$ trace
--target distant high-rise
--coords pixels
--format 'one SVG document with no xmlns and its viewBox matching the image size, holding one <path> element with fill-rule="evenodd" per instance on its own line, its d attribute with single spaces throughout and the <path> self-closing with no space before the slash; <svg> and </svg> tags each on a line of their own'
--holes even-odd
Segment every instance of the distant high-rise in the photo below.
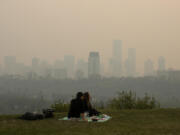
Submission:
<svg viewBox="0 0 180 135">
<path fill-rule="evenodd" d="M 122 41 L 120 40 L 114 40 L 113 43 L 113 50 L 112 65 L 112 76 L 117 77 L 121 77 L 123 73 L 122 72 Z"/>
<path fill-rule="evenodd" d="M 113 74 L 113 60 L 114 59 L 110 58 L 108 64 L 109 64 L 108 69 L 108 71 L 109 69 L 108 76 L 111 77 L 113 76 L 112 72 Z"/>
<path fill-rule="evenodd" d="M 82 76 L 87 78 L 88 76 L 88 62 L 87 62 L 82 59 L 78 60 L 77 63 L 76 72 L 77 70 L 76 75 L 77 77 L 77 71 L 79 76 L 81 70 L 81 76 L 83 71 L 83 75 L 85 76 Z"/>
<path fill-rule="evenodd" d="M 105 76 L 105 67 L 103 63 L 100 63 L 100 72 L 101 76 Z"/>
<path fill-rule="evenodd" d="M 77 80 L 85 78 L 84 72 L 81 70 L 77 70 L 75 74 L 75 79 L 77 79 Z"/>
<path fill-rule="evenodd" d="M 67 73 L 66 69 L 61 68 L 63 69 L 59 68 L 55 68 L 53 71 L 53 77 L 57 79 L 67 79 Z"/>
<path fill-rule="evenodd" d="M 52 75 L 52 68 L 50 64 L 49 65 L 48 61 L 44 60 L 42 61 L 41 61 L 39 70 L 38 74 L 41 76 L 46 77 L 51 77 Z"/>
<path fill-rule="evenodd" d="M 32 67 L 38 67 L 40 62 L 41 61 L 37 58 L 35 57 L 33 58 L 32 59 Z"/>
<path fill-rule="evenodd" d="M 31 71 L 30 68 L 23 63 L 21 62 L 17 62 L 16 65 L 16 70 L 15 74 L 19 75 L 23 75 L 28 72 Z"/>
<path fill-rule="evenodd" d="M 5 56 L 4 59 L 4 61 L 5 73 L 10 74 L 14 74 L 16 71 L 16 57 L 14 56 Z"/>
<path fill-rule="evenodd" d="M 145 61 L 144 64 L 144 76 L 154 76 L 154 65 L 152 61 L 152 60 L 149 59 Z"/>
<path fill-rule="evenodd" d="M 126 76 L 131 77 L 135 77 L 136 75 L 136 49 L 134 48 L 129 48 L 128 51 L 128 57 L 126 61 L 125 61 L 126 75 Z"/>
<path fill-rule="evenodd" d="M 2 74 L 3 70 L 2 69 L 2 65 L 0 63 L 0 76 Z"/>
<path fill-rule="evenodd" d="M 65 55 L 64 58 L 64 64 L 66 71 L 67 69 L 67 74 L 68 78 L 73 78 L 74 76 L 74 69 L 75 61 L 75 57 L 71 55 Z"/>
<path fill-rule="evenodd" d="M 158 71 L 165 71 L 166 69 L 166 62 L 164 57 L 160 56 L 158 60 Z"/>
<path fill-rule="evenodd" d="M 61 69 L 65 68 L 64 61 L 62 60 L 57 60 L 55 61 L 53 66 L 55 66 L 53 67 L 57 69 Z"/>
<path fill-rule="evenodd" d="M 95 77 L 100 76 L 100 59 L 99 52 L 90 52 L 88 60 L 88 77 Z"/>
<path fill-rule="evenodd" d="M 38 58 L 34 57 L 33 59 L 32 57 L 32 71 L 37 73 L 39 68 L 40 60 Z"/>
</svg>

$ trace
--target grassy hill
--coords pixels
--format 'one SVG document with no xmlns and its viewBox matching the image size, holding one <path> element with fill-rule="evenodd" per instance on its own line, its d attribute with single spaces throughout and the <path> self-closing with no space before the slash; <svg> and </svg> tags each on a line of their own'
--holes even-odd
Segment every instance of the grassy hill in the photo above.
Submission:
<svg viewBox="0 0 180 135">
<path fill-rule="evenodd" d="M 25 121 L 17 119 L 17 116 L 8 115 L 4 115 L 0 116 L 0 135 L 97 135 L 153 135 L 169 135 L 180 134 L 180 109 L 160 109 L 156 110 L 134 110 L 112 111 L 105 111 L 104 113 L 112 116 L 112 119 L 110 121 L 103 123 L 97 123 L 95 122 L 91 123 L 81 122 L 59 121 L 58 118 L 66 116 L 66 113 L 56 114 L 55 118 L 51 119 L 42 120 L 36 121 Z"/>
</svg>

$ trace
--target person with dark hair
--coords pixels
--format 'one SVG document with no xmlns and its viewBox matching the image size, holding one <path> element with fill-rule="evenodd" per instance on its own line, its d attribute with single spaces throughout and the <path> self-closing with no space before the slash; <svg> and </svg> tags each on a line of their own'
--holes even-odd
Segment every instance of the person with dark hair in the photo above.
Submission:
<svg viewBox="0 0 180 135">
<path fill-rule="evenodd" d="M 76 98 L 71 100 L 71 102 L 68 114 L 68 118 L 82 118 L 84 121 L 85 119 L 84 113 L 85 111 L 83 99 L 84 97 L 82 92 L 78 92 L 76 95 Z"/>
<path fill-rule="evenodd" d="M 85 92 L 83 96 L 84 98 L 84 108 L 85 112 L 87 112 L 90 117 L 93 116 L 97 116 L 101 113 L 99 112 L 95 109 L 92 107 L 90 100 L 91 98 L 89 93 L 87 92 Z"/>
<path fill-rule="evenodd" d="M 84 107 L 86 112 L 89 112 L 89 109 L 93 108 L 92 107 L 90 101 L 91 98 L 89 93 L 87 92 L 86 91 L 83 95 L 84 99 Z"/>
</svg>

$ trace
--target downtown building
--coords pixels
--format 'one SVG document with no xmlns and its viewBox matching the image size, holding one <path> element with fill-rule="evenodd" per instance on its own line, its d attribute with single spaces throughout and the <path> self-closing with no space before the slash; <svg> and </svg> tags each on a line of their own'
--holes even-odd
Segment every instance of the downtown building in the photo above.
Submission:
<svg viewBox="0 0 180 135">
<path fill-rule="evenodd" d="M 83 59 L 79 59 L 77 62 L 76 67 L 75 78 L 77 79 L 81 79 L 89 77 L 88 76 L 88 62 L 84 61 Z"/>
<path fill-rule="evenodd" d="M 75 62 L 75 57 L 71 55 L 65 55 L 64 58 L 64 66 L 67 72 L 67 77 L 70 78 L 74 78 L 74 74 Z"/>
<path fill-rule="evenodd" d="M 165 71 L 166 69 L 166 61 L 164 57 L 162 56 L 160 56 L 158 60 L 158 71 Z"/>
<path fill-rule="evenodd" d="M 88 64 L 88 78 L 99 78 L 100 76 L 100 59 L 99 52 L 91 52 L 89 53 Z"/>
<path fill-rule="evenodd" d="M 136 49 L 134 48 L 129 48 L 128 51 L 128 57 L 125 62 L 125 72 L 126 70 L 125 75 L 128 77 L 136 77 Z"/>
<path fill-rule="evenodd" d="M 123 73 L 122 66 L 122 41 L 120 40 L 114 40 L 113 43 L 113 55 L 109 63 L 110 64 L 110 68 L 111 76 L 114 77 L 122 77 Z"/>
<path fill-rule="evenodd" d="M 150 59 L 149 59 L 145 61 L 144 64 L 144 76 L 155 76 L 154 64 L 152 60 Z"/>
<path fill-rule="evenodd" d="M 16 64 L 17 66 L 16 57 L 14 56 L 5 56 L 4 59 L 4 73 L 7 74 L 11 75 L 16 73 Z"/>
<path fill-rule="evenodd" d="M 167 76 L 168 73 L 166 69 L 166 61 L 164 57 L 162 56 L 161 55 L 158 59 L 158 63 L 157 76 L 159 78 L 167 78 L 168 74 Z"/>
</svg>

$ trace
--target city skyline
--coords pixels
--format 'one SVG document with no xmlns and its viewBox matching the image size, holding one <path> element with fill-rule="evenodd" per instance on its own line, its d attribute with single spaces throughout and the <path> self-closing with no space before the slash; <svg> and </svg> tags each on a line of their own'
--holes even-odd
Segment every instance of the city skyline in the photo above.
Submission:
<svg viewBox="0 0 180 135">
<path fill-rule="evenodd" d="M 123 49 L 125 45 L 124 45 L 122 40 L 116 40 L 118 39 L 114 40 L 113 39 L 111 46 L 112 54 L 111 58 L 107 59 L 104 59 L 101 52 L 99 52 L 101 55 L 100 59 L 101 63 L 103 66 L 103 73 L 104 71 L 107 76 L 114 76 L 118 77 L 127 76 L 143 76 L 144 74 L 144 62 L 145 62 L 149 59 L 151 59 L 153 62 L 153 67 L 157 70 L 161 67 L 161 68 L 180 70 L 169 66 L 168 62 L 167 62 L 165 57 L 160 55 L 156 60 L 152 60 L 153 59 L 149 57 L 146 59 L 145 60 L 142 65 L 138 65 L 137 62 L 138 61 L 137 56 L 138 52 L 135 51 L 138 49 L 134 48 L 128 48 L 126 51 Z M 19 64 L 30 65 L 33 59 L 39 60 L 37 61 L 41 60 L 41 64 L 47 65 L 47 64 L 56 66 L 61 65 L 62 65 L 62 62 L 67 61 L 64 59 L 70 59 L 72 62 L 69 67 L 64 63 L 65 64 L 64 67 L 69 68 L 70 66 L 71 70 L 72 71 L 68 71 L 71 75 L 74 71 L 75 67 L 79 60 L 84 60 L 82 61 L 88 62 L 88 57 L 87 59 L 79 58 L 71 54 L 65 54 L 64 56 L 60 58 L 56 58 L 53 60 L 48 61 L 47 59 L 43 59 L 39 57 L 36 56 L 32 57 L 30 61 L 26 62 L 18 61 Z M 0 64 L 1 68 L 5 66 L 4 60 Z M 15 57 L 16 60 L 18 58 L 15 56 L 4 56 L 3 59 L 5 59 L 7 57 Z M 143 70 L 139 71 L 137 67 L 140 67 L 138 66 L 142 66 Z M 109 60 L 110 59 L 112 63 L 110 65 Z M 118 60 L 120 65 L 116 64 L 118 62 Z M 129 66 L 129 60 L 131 64 Z M 163 65 L 164 64 L 165 67 L 162 67 Z M 114 69 L 117 68 L 117 70 Z M 94 51 L 89 51 L 92 52 Z"/>
<path fill-rule="evenodd" d="M 61 57 L 55 57 L 52 59 L 45 58 L 36 56 L 29 57 L 27 61 L 23 61 L 22 58 L 22 57 L 15 56 L 17 57 L 16 58 L 20 63 L 24 63 L 26 65 L 31 65 L 31 61 L 32 59 L 37 57 L 38 58 L 42 60 L 43 61 L 48 61 L 49 64 L 54 64 L 55 61 L 59 60 L 63 60 L 64 58 L 64 56 L 74 56 L 76 61 L 77 60 L 78 60 L 82 59 L 86 61 L 88 61 L 88 56 L 89 52 L 91 52 L 90 50 L 85 57 L 77 57 L 74 55 L 69 53 L 65 54 Z M 171 66 L 170 62 L 168 60 L 167 62 L 167 58 L 165 58 L 165 57 L 160 54 L 159 55 L 157 58 L 153 59 L 153 57 L 148 57 L 145 59 L 144 59 L 143 63 L 137 64 L 136 68 L 138 73 L 142 74 L 141 75 L 145 72 L 143 72 L 144 66 L 144 62 L 149 59 L 152 59 L 150 60 L 154 61 L 154 65 L 155 69 L 158 69 L 158 59 L 162 56 L 165 60 L 166 59 L 166 65 L 167 63 L 166 67 L 169 68 L 171 68 L 177 70 L 179 70 L 180 68 Z M 103 56 L 102 52 L 100 52 L 101 54 L 101 60 L 102 62 L 105 66 L 105 70 L 108 70 L 109 66 L 109 64 L 108 60 L 112 58 L 113 57 L 113 53 L 112 52 L 111 56 L 106 59 L 104 58 L 107 58 Z M 128 52 L 127 51 L 131 48 L 127 48 L 127 50 L 122 49 L 122 63 L 123 63 L 127 60 L 128 56 Z M 4 57 L 9 56 L 14 56 L 16 55 L 7 55 L 0 57 L 0 65 L 2 66 L 4 65 L 3 61 Z M 139 61 L 137 55 L 138 57 L 138 53 L 137 51 L 136 58 L 137 56 L 137 61 Z M 121 47 L 124 48 L 125 44 L 124 46 Z M 138 50 L 135 48 L 134 48 L 134 49 Z M 110 49 L 113 50 L 112 48 Z M 110 46 L 112 47 L 112 45 Z"/>
<path fill-rule="evenodd" d="M 119 71 L 123 73 L 119 76 L 113 74 L 112 69 L 110 69 L 104 70 L 104 64 L 100 62 L 100 57 L 101 59 L 99 52 L 89 52 L 89 60 L 87 61 L 83 59 L 79 59 L 75 60 L 75 57 L 71 55 L 65 55 L 63 60 L 58 59 L 56 60 L 52 63 L 50 63 L 46 60 L 41 60 L 41 59 L 37 57 L 33 57 L 31 63 L 31 65 L 27 65 L 23 63 L 18 61 L 15 56 L 5 56 L 4 58 L 4 62 L 3 66 L 1 65 L 0 69 L 0 73 L 17 74 L 23 75 L 24 73 L 33 72 L 38 72 L 39 75 L 44 75 L 49 73 L 57 78 L 58 78 L 56 74 L 55 76 L 55 72 L 58 74 L 62 74 L 66 77 L 60 77 L 63 78 L 76 78 L 74 77 L 78 76 L 81 78 L 86 78 L 89 76 L 88 73 L 89 68 L 88 64 L 91 60 L 91 67 L 98 67 L 95 69 L 91 69 L 92 71 L 90 72 L 97 72 L 94 74 L 100 75 L 103 77 L 119 77 L 117 78 L 124 77 L 128 77 L 149 76 L 153 76 L 159 71 L 163 71 L 174 70 L 170 68 L 167 68 L 166 63 L 166 59 L 162 56 L 160 56 L 157 60 L 157 62 L 158 68 L 154 68 L 154 63 L 151 59 L 147 59 L 144 63 L 144 67 L 143 74 L 138 74 L 138 72 L 136 72 L 136 49 L 134 48 L 129 48 L 128 51 L 128 58 L 124 61 L 122 61 L 122 67 L 124 68 L 120 68 Z M 109 66 L 113 66 L 111 62 Z M 96 65 L 92 65 L 94 63 Z"/>
<path fill-rule="evenodd" d="M 71 54 L 77 58 L 88 59 L 88 53 L 91 51 L 97 51 L 101 53 L 102 61 L 105 66 L 105 70 L 107 67 L 107 60 L 112 57 L 112 40 L 118 39 L 123 41 L 123 61 L 128 57 L 127 52 L 128 48 L 136 48 L 137 52 L 136 56 L 137 58 L 137 71 L 142 74 L 144 69 L 144 61 L 149 58 L 155 61 L 161 56 L 164 56 L 167 62 L 167 66 L 176 69 L 180 69 L 179 57 L 180 33 L 179 25 L 180 19 L 179 15 L 180 11 L 180 1 L 178 0 L 169 1 L 165 0 L 153 0 L 149 1 L 139 0 L 134 1 L 130 0 L 123 1 L 113 0 L 110 1 L 104 0 L 95 1 L 97 0 L 86 1 L 78 0 L 74 1 L 48 0 L 29 0 L 25 1 L 19 0 L 14 1 L 2 0 L 0 3 L 0 20 L 1 18 L 0 27 L 0 63 L 3 63 L 3 56 L 16 56 L 19 61 L 28 64 L 30 64 L 32 57 L 37 57 L 48 60 L 51 64 L 56 59 L 62 58 L 67 54 Z M 158 67 L 157 62 L 153 66 Z"/>
</svg>

